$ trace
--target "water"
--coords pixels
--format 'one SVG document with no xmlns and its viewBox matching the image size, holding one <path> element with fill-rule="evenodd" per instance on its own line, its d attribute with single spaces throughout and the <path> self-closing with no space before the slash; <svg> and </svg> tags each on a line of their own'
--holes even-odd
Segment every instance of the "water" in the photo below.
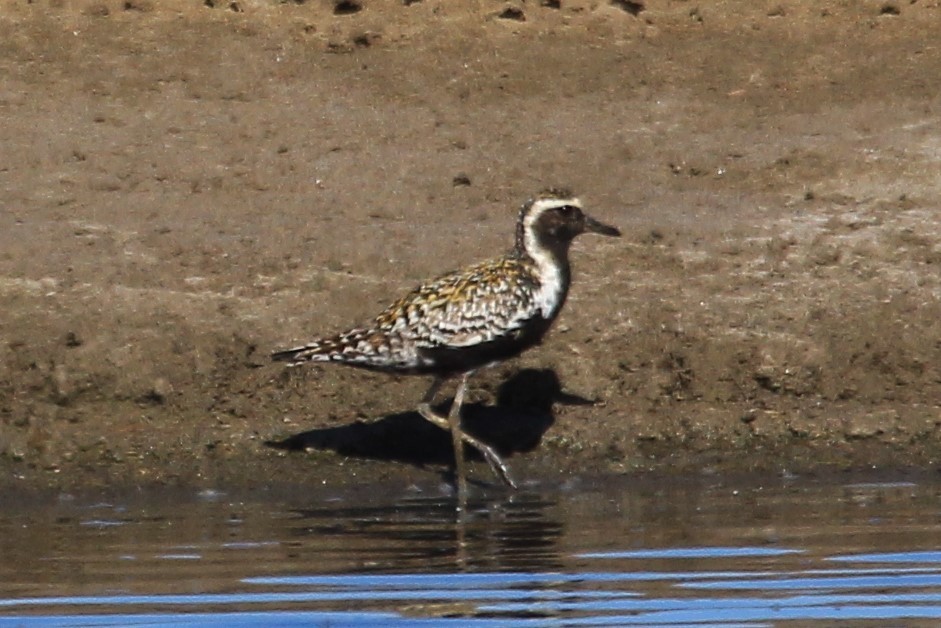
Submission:
<svg viewBox="0 0 941 628">
<path fill-rule="evenodd" d="M 573 480 L 561 486 L 532 485 L 514 494 L 495 490 L 474 498 L 463 517 L 454 511 L 454 500 L 438 487 L 363 487 L 356 491 L 323 488 L 269 491 L 245 494 L 163 492 L 109 499 L 65 496 L 50 504 L 0 497 L 0 626 L 363 626 L 603 626 L 940 625 L 941 608 L 941 485 L 931 477 L 905 481 L 879 482 L 776 480 L 762 484 L 704 479 L 662 482 L 624 478 Z"/>
</svg>

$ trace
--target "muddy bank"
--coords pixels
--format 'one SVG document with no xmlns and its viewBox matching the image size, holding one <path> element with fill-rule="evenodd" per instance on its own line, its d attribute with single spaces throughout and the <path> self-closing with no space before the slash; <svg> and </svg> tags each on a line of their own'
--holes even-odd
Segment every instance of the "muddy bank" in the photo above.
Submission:
<svg viewBox="0 0 941 628">
<path fill-rule="evenodd" d="M 7 2 L 0 15 L 0 484 L 23 486 L 172 483 L 207 485 L 428 476 L 447 466 L 448 440 L 410 413 L 428 382 L 325 367 L 286 371 L 268 362 L 269 351 L 368 320 L 394 297 L 428 276 L 499 253 L 510 245 L 516 208 L 529 194 L 548 185 L 571 185 L 594 215 L 626 232 L 617 243 L 584 237 L 574 249 L 575 282 L 566 310 L 543 346 L 475 378 L 467 426 L 505 451 L 517 477 L 589 472 L 803 471 L 822 468 L 935 468 L 941 455 L 941 140 L 938 135 L 941 16 L 939 2 L 709 3 L 670 2 L 452 3 L 425 0 L 409 3 Z"/>
</svg>

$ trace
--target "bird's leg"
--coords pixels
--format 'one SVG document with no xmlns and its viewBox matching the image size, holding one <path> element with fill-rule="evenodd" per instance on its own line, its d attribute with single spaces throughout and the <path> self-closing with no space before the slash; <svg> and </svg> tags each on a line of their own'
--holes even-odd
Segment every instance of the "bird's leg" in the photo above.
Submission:
<svg viewBox="0 0 941 628">
<path fill-rule="evenodd" d="M 431 408 L 431 404 L 445 380 L 443 378 L 435 377 L 418 407 L 418 411 L 421 416 L 438 427 L 444 430 L 450 430 L 450 425 L 447 419 L 435 413 Z"/>
<path fill-rule="evenodd" d="M 461 422 L 460 412 L 467 384 L 469 373 L 464 373 L 461 378 L 448 415 L 448 419 L 455 459 L 455 471 L 457 478 L 459 501 L 462 507 L 466 502 L 467 489 L 466 466 L 462 437 L 463 433 Z"/>
<path fill-rule="evenodd" d="M 462 404 L 467 378 L 470 374 L 465 374 L 462 378 L 447 418 L 438 415 L 431 409 L 431 404 L 444 381 L 442 378 L 435 377 L 418 408 L 419 412 L 426 420 L 451 433 L 455 460 L 455 470 L 459 499 L 462 504 L 466 501 L 467 488 L 466 481 L 466 472 L 462 440 L 464 436 L 460 426 L 460 408 Z"/>
<path fill-rule="evenodd" d="M 505 484 L 514 489 L 518 488 L 511 478 L 505 464 L 493 448 L 463 431 L 460 424 L 460 412 L 470 373 L 469 371 L 463 375 L 448 416 L 455 445 L 455 454 L 459 450 L 463 453 L 463 448 L 459 441 L 453 436 L 456 432 L 462 440 L 478 450 L 485 458 L 493 471 Z M 461 461 L 463 465 L 463 455 Z"/>
<path fill-rule="evenodd" d="M 418 408 L 419 412 L 425 419 L 444 430 L 452 431 L 450 415 L 454 413 L 457 405 L 457 423 L 459 424 L 459 414 L 464 392 L 462 388 L 466 388 L 466 382 L 470 372 L 464 376 L 447 419 L 435 413 L 431 408 L 431 403 L 445 380 L 439 378 L 435 378 Z M 516 485 L 510 476 L 505 464 L 493 448 L 458 428 L 461 440 L 479 451 L 484 457 L 497 477 L 508 486 L 515 489 Z M 460 448 L 455 446 L 455 457 Z M 457 397 L 460 396 L 460 403 Z"/>
</svg>

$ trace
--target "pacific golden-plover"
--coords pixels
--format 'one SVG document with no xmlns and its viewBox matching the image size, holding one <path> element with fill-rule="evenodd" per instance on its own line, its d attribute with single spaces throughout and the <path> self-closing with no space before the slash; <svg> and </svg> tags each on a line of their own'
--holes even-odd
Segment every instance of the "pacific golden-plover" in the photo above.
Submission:
<svg viewBox="0 0 941 628">
<path fill-rule="evenodd" d="M 566 190 L 551 189 L 524 203 L 517 220 L 515 246 L 504 256 L 448 273 L 422 284 L 381 312 L 370 325 L 313 340 L 301 346 L 273 353 L 273 360 L 289 362 L 293 366 L 308 362 L 334 362 L 370 370 L 404 374 L 431 375 L 433 379 L 417 410 L 426 420 L 451 432 L 459 494 L 467 494 L 463 442 L 479 450 L 497 476 L 510 487 L 516 488 L 503 461 L 493 448 L 461 430 L 460 413 L 469 377 L 476 369 L 506 360 L 539 343 L 559 313 L 567 297 L 571 277 L 568 253 L 573 239 L 586 231 L 607 236 L 620 236 L 619 229 L 599 222 L 582 212 L 581 202 Z M 443 383 L 453 377 L 461 378 L 447 417 L 438 414 L 430 407 Z"/>
</svg>

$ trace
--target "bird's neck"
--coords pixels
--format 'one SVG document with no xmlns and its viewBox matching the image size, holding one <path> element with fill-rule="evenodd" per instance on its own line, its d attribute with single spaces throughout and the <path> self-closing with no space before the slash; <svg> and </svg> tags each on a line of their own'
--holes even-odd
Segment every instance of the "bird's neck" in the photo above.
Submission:
<svg viewBox="0 0 941 628">
<path fill-rule="evenodd" d="M 519 256 L 532 260 L 539 285 L 536 295 L 537 304 L 544 318 L 551 319 L 557 315 L 566 299 L 571 275 L 568 254 L 570 242 L 553 241 L 547 242 L 532 231 L 521 231 L 522 235 L 518 234 L 515 252 Z"/>
</svg>

